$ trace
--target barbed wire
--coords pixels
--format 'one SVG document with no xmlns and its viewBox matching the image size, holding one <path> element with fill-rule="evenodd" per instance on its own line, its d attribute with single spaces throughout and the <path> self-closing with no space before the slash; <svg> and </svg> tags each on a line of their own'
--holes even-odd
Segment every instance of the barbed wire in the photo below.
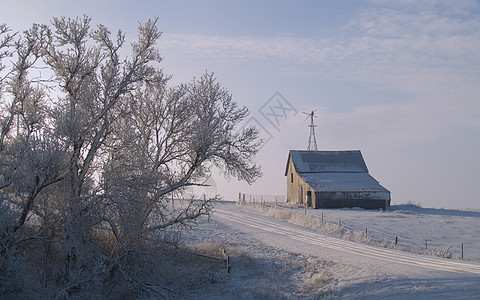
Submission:
<svg viewBox="0 0 480 300">
<path fill-rule="evenodd" d="M 354 236 L 358 237 L 350 239 L 370 244 L 380 245 L 384 247 L 395 248 L 412 252 L 439 256 L 449 258 L 464 259 L 464 246 L 468 246 L 469 242 L 462 242 L 457 245 L 447 242 L 439 242 L 427 237 L 421 240 L 394 233 L 390 233 L 380 232 L 372 226 L 357 225 L 347 219 L 342 219 L 330 217 L 322 211 L 320 215 L 309 213 L 309 217 L 318 219 L 323 223 L 338 226 L 341 236 Z M 303 209 L 306 215 L 308 211 L 304 206 L 292 203 L 288 203 L 285 195 L 251 194 L 245 194 L 239 193 L 239 198 L 236 204 L 258 206 L 266 208 L 289 209 Z"/>
</svg>

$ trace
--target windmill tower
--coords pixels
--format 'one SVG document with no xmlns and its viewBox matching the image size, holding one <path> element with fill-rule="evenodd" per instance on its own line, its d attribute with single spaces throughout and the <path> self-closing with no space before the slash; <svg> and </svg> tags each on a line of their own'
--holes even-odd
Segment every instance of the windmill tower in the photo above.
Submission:
<svg viewBox="0 0 480 300">
<path fill-rule="evenodd" d="M 318 151 L 316 140 L 314 127 L 316 127 L 316 125 L 314 125 L 314 118 L 319 118 L 315 116 L 314 115 L 314 111 L 309 112 L 311 113 L 305 113 L 305 112 L 303 113 L 309 116 L 304 120 L 310 118 L 310 125 L 307 126 L 311 128 L 310 129 L 309 140 L 307 150 L 310 151 Z"/>
</svg>

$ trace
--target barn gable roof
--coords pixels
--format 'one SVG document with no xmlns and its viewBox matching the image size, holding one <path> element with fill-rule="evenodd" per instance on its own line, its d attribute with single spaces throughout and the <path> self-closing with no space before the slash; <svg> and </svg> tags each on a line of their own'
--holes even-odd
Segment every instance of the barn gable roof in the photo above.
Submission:
<svg viewBox="0 0 480 300">
<path fill-rule="evenodd" d="M 391 193 L 382 186 L 370 175 L 360 150 L 340 151 L 316 151 L 290 150 L 285 173 L 285 177 L 289 172 L 289 163 L 291 158 L 296 172 L 300 177 L 316 191 L 328 192 L 333 191 L 366 192 L 382 192 Z"/>
<path fill-rule="evenodd" d="M 314 151 L 290 150 L 285 173 L 287 176 L 290 158 L 292 158 L 295 169 L 297 173 L 368 173 L 368 169 L 361 153 L 359 150 L 343 151 Z"/>
</svg>

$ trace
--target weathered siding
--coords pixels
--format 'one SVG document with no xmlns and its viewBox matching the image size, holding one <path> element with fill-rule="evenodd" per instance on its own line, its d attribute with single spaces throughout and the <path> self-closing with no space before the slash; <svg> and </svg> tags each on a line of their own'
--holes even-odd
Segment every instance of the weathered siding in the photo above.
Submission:
<svg viewBox="0 0 480 300">
<path fill-rule="evenodd" d="M 302 204 L 302 195 L 303 190 L 300 190 L 301 180 L 295 170 L 292 159 L 290 158 L 288 163 L 287 174 L 287 202 Z"/>
<path fill-rule="evenodd" d="M 316 208 L 316 198 L 315 191 L 298 175 L 295 169 L 291 157 L 288 163 L 287 174 L 287 202 L 303 205 L 306 203 L 308 207 Z M 307 196 L 310 195 L 310 197 Z"/>
<path fill-rule="evenodd" d="M 307 207 L 316 208 L 350 208 L 357 207 L 365 209 L 390 209 L 390 197 L 388 193 L 380 192 L 316 192 L 298 176 L 297 177 L 294 170 L 293 175 L 293 183 L 290 182 L 291 180 L 287 183 L 287 202 L 295 203 L 301 205 L 307 204 Z M 311 195 L 310 201 L 308 201 L 309 197 L 308 198 L 309 190 Z"/>
<path fill-rule="evenodd" d="M 314 208 L 347 208 L 357 207 L 367 209 L 390 209 L 390 192 L 384 188 L 372 177 L 368 174 L 368 170 L 359 151 L 332 152 L 312 153 L 302 153 L 305 151 L 290 151 L 297 156 L 289 155 L 285 173 L 287 181 L 287 202 L 303 205 Z M 315 166 L 319 165 L 323 166 L 324 172 L 312 172 L 311 164 Z M 298 162 L 300 166 L 294 167 Z M 335 166 L 338 170 L 333 172 Z M 315 153 L 319 158 L 314 157 Z M 328 168 L 328 172 L 324 171 Z M 307 168 L 307 163 L 310 169 Z"/>
<path fill-rule="evenodd" d="M 354 192 L 356 193 L 346 192 L 315 192 L 316 199 L 315 208 L 350 208 L 357 207 L 365 209 L 390 209 L 390 195 L 384 193 L 372 192 L 366 193 L 362 193 Z"/>
</svg>

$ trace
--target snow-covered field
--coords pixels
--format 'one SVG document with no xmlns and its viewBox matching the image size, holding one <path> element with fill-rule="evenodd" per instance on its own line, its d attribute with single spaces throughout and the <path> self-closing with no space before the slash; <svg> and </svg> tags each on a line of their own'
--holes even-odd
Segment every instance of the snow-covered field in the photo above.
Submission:
<svg viewBox="0 0 480 300">
<path fill-rule="evenodd" d="M 469 211 L 423 208 L 413 205 L 395 205 L 388 211 L 353 209 L 312 209 L 306 210 L 306 214 L 321 220 L 323 214 L 323 220 L 332 224 L 340 224 L 344 233 L 349 233 L 354 240 L 356 235 L 361 241 L 365 235 L 377 243 L 382 243 L 390 247 L 394 246 L 396 240 L 398 241 L 397 248 L 417 253 L 435 253 L 457 259 L 461 259 L 463 243 L 463 260 L 480 261 L 480 211 Z"/>
<path fill-rule="evenodd" d="M 204 299 L 280 298 L 295 299 L 303 298 L 362 299 L 381 298 L 406 299 L 411 298 L 474 299 L 480 297 L 480 257 L 478 249 L 480 245 L 480 213 L 419 208 L 415 206 L 396 206 L 389 212 L 370 211 L 354 209 L 342 210 L 306 210 L 308 217 L 321 218 L 333 224 L 340 222 L 344 230 L 353 232 L 343 236 L 358 239 L 366 232 L 375 239 L 386 239 L 385 244 L 393 243 L 398 235 L 398 245 L 409 252 L 368 246 L 335 238 L 340 233 L 321 233 L 267 217 L 273 215 L 271 209 L 248 206 L 237 206 L 233 203 L 216 203 L 217 212 L 208 220 L 201 220 L 195 231 L 184 234 L 185 243 L 210 243 L 225 248 L 231 256 L 231 273 L 222 272 L 213 274 L 214 282 L 195 289 L 186 289 L 184 297 Z M 464 244 L 465 261 L 414 254 L 410 252 L 425 252 L 425 239 L 429 249 L 449 249 L 456 257 L 460 252 L 460 244 Z M 298 215 L 304 214 L 303 209 L 287 209 Z M 378 253 L 364 254 L 371 250 Z M 347 250 L 348 246 L 356 249 Z"/>
</svg>

